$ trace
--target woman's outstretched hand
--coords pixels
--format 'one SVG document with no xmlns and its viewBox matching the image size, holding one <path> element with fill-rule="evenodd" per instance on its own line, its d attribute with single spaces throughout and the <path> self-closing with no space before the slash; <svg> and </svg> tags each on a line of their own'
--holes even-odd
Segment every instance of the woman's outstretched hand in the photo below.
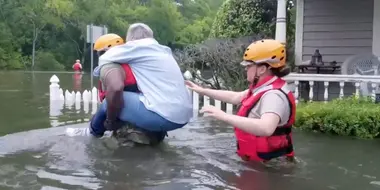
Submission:
<svg viewBox="0 0 380 190">
<path fill-rule="evenodd" d="M 198 92 L 196 93 L 200 93 L 204 88 L 190 81 L 186 80 L 185 83 L 188 87 L 190 89 L 193 91 Z"/>
<path fill-rule="evenodd" d="M 226 115 L 226 113 L 222 110 L 218 108 L 217 108 L 214 106 L 208 105 L 210 106 L 204 106 L 200 111 L 200 113 L 206 114 L 204 115 L 206 116 L 212 117 L 218 120 L 222 120 Z"/>
</svg>

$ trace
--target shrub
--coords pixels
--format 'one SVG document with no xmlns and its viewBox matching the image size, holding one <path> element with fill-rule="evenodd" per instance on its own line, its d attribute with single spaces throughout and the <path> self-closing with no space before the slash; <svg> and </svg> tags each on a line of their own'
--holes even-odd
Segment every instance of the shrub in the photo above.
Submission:
<svg viewBox="0 0 380 190">
<path fill-rule="evenodd" d="M 373 103 L 371 98 L 361 98 L 349 97 L 342 99 L 337 99 L 326 103 L 322 102 L 300 103 L 297 107 L 296 120 L 295 127 L 302 129 L 300 130 L 316 131 L 330 134 L 346 136 L 354 136 L 360 138 L 370 139 L 379 137 L 380 127 L 380 105 Z"/>
<path fill-rule="evenodd" d="M 46 71 L 57 71 L 64 70 L 64 66 L 57 61 L 55 57 L 51 52 L 39 51 L 36 54 L 35 63 L 36 61 L 35 70 Z"/>
</svg>

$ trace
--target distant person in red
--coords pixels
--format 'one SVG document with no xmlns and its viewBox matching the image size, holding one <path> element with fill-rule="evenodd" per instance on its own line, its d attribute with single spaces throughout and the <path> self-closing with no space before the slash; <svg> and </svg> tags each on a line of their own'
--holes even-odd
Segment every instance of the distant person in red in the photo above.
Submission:
<svg viewBox="0 0 380 190">
<path fill-rule="evenodd" d="M 74 70 L 74 71 L 79 72 L 83 71 L 82 70 L 82 66 L 79 59 L 77 59 L 75 63 L 74 63 L 72 67 Z"/>
</svg>

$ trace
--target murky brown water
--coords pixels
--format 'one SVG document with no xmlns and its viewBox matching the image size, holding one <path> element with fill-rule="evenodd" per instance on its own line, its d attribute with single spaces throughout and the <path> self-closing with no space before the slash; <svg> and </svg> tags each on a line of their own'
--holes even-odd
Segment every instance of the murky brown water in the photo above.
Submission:
<svg viewBox="0 0 380 190">
<path fill-rule="evenodd" d="M 49 117 L 49 104 L 48 89 L 51 73 L 41 73 L 1 72 L 0 77 L 0 189 L 104 189 L 108 190 L 125 189 L 155 189 L 160 190 L 207 189 L 280 190 L 320 190 L 324 189 L 363 190 L 380 189 L 380 165 L 379 161 L 380 154 L 380 141 L 369 141 L 301 132 L 295 131 L 295 147 L 299 163 L 294 166 L 278 166 L 266 167 L 262 165 L 246 165 L 235 154 L 235 144 L 232 127 L 201 117 L 194 118 L 192 122 L 182 129 L 171 132 L 166 140 L 158 147 L 118 147 L 111 138 L 96 139 L 88 137 L 69 137 L 65 135 L 65 127 L 88 127 L 84 120 L 90 118 L 91 114 L 73 109 L 64 109 L 58 118 Z M 74 89 L 73 74 L 58 74 L 63 89 Z M 89 89 L 90 83 L 89 76 L 83 75 L 81 86 L 75 86 L 79 89 Z M 78 124 L 63 124 L 71 121 Z"/>
</svg>

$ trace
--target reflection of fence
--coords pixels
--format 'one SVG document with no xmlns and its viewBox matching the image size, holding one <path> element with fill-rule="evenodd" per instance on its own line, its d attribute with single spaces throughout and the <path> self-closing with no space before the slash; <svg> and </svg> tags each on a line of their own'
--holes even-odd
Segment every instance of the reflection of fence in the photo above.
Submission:
<svg viewBox="0 0 380 190">
<path fill-rule="evenodd" d="M 93 114 L 97 111 L 98 105 L 98 98 L 97 89 L 93 87 L 92 91 L 86 90 L 82 92 L 77 92 L 66 90 L 64 91 L 60 88 L 58 76 L 54 75 L 50 79 L 50 88 L 49 92 L 50 98 L 50 120 L 53 127 L 63 124 L 58 121 L 58 116 L 62 116 L 62 111 L 65 107 L 68 110 L 72 110 L 74 107 L 77 114 L 83 111 L 84 115 L 89 113 Z M 64 122 L 64 124 L 82 123 L 88 121 L 89 119 L 80 118 L 82 119 L 78 119 Z"/>
</svg>

